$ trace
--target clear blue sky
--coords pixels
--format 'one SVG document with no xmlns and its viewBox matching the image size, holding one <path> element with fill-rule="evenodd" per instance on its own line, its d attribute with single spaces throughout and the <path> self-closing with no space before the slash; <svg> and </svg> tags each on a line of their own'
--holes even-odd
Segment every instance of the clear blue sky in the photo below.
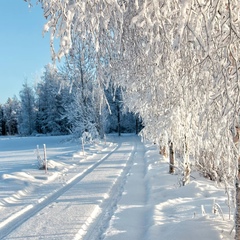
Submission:
<svg viewBox="0 0 240 240">
<path fill-rule="evenodd" d="M 22 0 L 0 0 L 0 8 L 1 12 L 0 17 L 0 104 L 3 104 L 7 101 L 8 97 L 18 96 L 19 92 L 22 88 L 22 86 L 26 79 L 30 85 L 35 81 L 37 75 L 40 76 L 43 67 L 51 61 L 51 57 L 49 43 L 49 35 L 42 36 L 42 31 L 45 20 L 40 5 L 34 5 L 33 8 L 28 8 L 28 4 Z"/>
</svg>

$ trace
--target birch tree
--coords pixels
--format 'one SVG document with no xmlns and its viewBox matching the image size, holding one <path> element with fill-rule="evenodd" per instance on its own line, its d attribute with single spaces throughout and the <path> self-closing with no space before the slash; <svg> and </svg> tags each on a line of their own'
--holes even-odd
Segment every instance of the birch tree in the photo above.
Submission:
<svg viewBox="0 0 240 240">
<path fill-rule="evenodd" d="M 66 55 L 64 67 L 62 67 L 60 72 L 63 88 L 68 89 L 69 93 L 69 100 L 65 103 L 66 112 L 66 116 L 70 125 L 70 131 L 78 137 L 82 136 L 83 132 L 87 132 L 91 134 L 93 138 L 96 138 L 99 134 L 103 136 L 103 118 L 104 102 L 101 97 L 103 89 L 99 86 L 99 82 L 97 81 L 95 55 L 96 53 L 90 41 L 88 43 L 78 40 L 76 40 L 73 45 L 72 49 L 70 50 L 70 54 Z"/>
<path fill-rule="evenodd" d="M 174 113 L 178 121 L 185 122 L 186 117 L 182 114 L 189 101 L 189 95 L 183 99 L 185 92 L 192 92 L 187 81 L 193 81 L 194 85 L 200 78 L 208 88 L 203 94 L 207 96 L 204 106 L 198 108 L 197 116 L 207 119 L 201 122 L 202 129 L 199 149 L 208 147 L 205 142 L 211 142 L 213 137 L 219 141 L 219 136 L 224 135 L 227 140 L 221 142 L 222 152 L 218 157 L 227 153 L 224 148 L 229 142 L 229 129 L 235 125 L 238 114 L 239 91 L 238 68 L 238 53 L 239 43 L 238 2 L 225 0 L 213 1 L 196 0 L 176 1 L 144 1 L 140 2 L 104 1 L 87 2 L 83 1 L 47 1 L 41 0 L 47 22 L 44 27 L 44 31 L 51 29 L 51 39 L 52 55 L 54 59 L 61 58 L 64 54 L 68 54 L 76 38 L 84 40 L 89 39 L 93 41 L 96 50 L 99 54 L 107 51 L 109 55 L 109 66 L 113 68 L 111 74 L 116 84 L 127 85 L 130 92 L 138 91 L 139 83 L 156 91 L 161 91 L 166 97 L 163 104 L 159 106 L 159 102 L 153 107 L 159 109 L 153 113 L 158 116 L 155 120 L 142 119 L 146 126 L 153 121 L 159 122 L 159 111 L 171 110 L 163 122 L 164 130 L 169 131 L 169 137 L 174 136 L 175 146 L 180 149 L 183 141 L 193 142 L 197 132 L 188 137 L 189 132 L 176 135 L 176 122 L 173 118 Z M 141 103 L 140 108 L 155 95 L 151 90 L 149 94 L 142 94 L 135 100 Z M 54 50 L 54 38 L 60 38 L 59 51 Z M 119 79 L 116 68 L 123 70 Z M 153 130 L 147 135 L 151 138 L 155 138 Z M 198 101 L 204 97 L 197 91 Z M 173 123 L 171 131 L 169 127 L 169 120 Z M 179 107 L 173 103 L 183 102 Z M 184 91 L 178 91 L 181 84 Z M 160 82 L 159 87 L 152 82 Z M 157 135 L 162 131 L 162 127 L 157 131 Z M 200 154 L 195 148 L 191 151 Z M 225 156 L 232 158 L 233 154 L 227 151 L 231 156 Z M 185 125 L 185 130 L 188 131 L 189 127 Z M 213 145 L 211 151 L 216 152 Z M 200 122 L 200 118 L 193 121 Z M 115 47 L 109 49 L 114 43 Z M 176 114 L 180 111 L 182 116 Z M 101 55 L 98 59 L 100 64 Z"/>
</svg>

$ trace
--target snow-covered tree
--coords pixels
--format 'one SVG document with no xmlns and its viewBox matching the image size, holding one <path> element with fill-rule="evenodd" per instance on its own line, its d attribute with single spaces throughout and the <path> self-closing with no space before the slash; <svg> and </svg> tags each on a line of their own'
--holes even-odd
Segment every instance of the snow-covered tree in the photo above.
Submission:
<svg viewBox="0 0 240 240">
<path fill-rule="evenodd" d="M 114 1 L 98 1 L 93 3 L 82 1 L 41 1 L 47 22 L 43 31 L 51 30 L 52 48 L 55 37 L 60 37 L 60 44 L 58 53 L 53 52 L 53 57 L 60 57 L 70 51 L 76 38 L 89 40 L 90 38 L 95 44 L 95 49 L 99 53 L 98 58 L 100 64 L 101 54 L 108 52 L 108 61 L 114 81 L 121 85 L 128 87 L 130 94 L 139 88 L 148 87 L 150 91 L 143 90 L 142 95 L 136 94 L 134 107 L 137 113 L 147 106 L 155 95 L 154 91 L 159 92 L 168 97 L 159 105 L 157 98 L 152 106 L 156 118 L 147 119 L 142 116 L 146 129 L 163 118 L 163 125 L 156 131 L 146 131 L 151 139 L 158 137 L 163 130 L 168 131 L 169 138 L 174 138 L 175 145 L 179 150 L 185 148 L 181 145 L 192 143 L 196 135 L 194 131 L 189 135 L 188 127 L 198 123 L 199 119 L 190 117 L 187 125 L 185 124 L 181 131 L 176 131 L 181 123 L 185 123 L 186 115 L 185 109 L 191 98 L 187 93 L 193 91 L 199 98 L 194 99 L 201 105 L 193 110 L 187 107 L 187 112 L 197 116 L 204 116 L 207 120 L 210 112 L 213 120 L 201 122 L 202 130 L 214 129 L 208 139 L 217 138 L 223 131 L 226 141 L 222 141 L 222 145 L 227 146 L 230 128 L 237 124 L 235 119 L 238 115 L 239 90 L 238 69 L 238 54 L 239 42 L 238 31 L 239 27 L 238 18 L 238 2 L 225 0 L 215 1 L 157 1 L 136 1 L 132 2 Z M 208 87 L 207 92 L 199 93 L 199 90 L 190 89 L 188 82 L 192 82 L 191 87 L 202 80 Z M 204 144 L 203 148 L 210 147 L 199 138 L 199 144 Z M 215 122 L 222 122 L 221 127 L 217 129 Z M 204 96 L 209 96 L 205 102 L 200 102 Z M 227 158 L 233 158 L 234 149 L 230 154 Z M 193 153 L 201 152 L 188 147 Z M 206 136 L 203 131 L 200 136 Z M 165 111 L 164 115 L 158 112 Z M 183 162 L 186 166 L 190 164 Z M 184 156 L 187 153 L 183 150 Z"/>
<path fill-rule="evenodd" d="M 111 111 L 107 111 L 107 116 L 105 129 L 106 133 L 114 132 L 118 132 L 119 136 L 122 133 L 131 132 L 135 132 L 136 130 L 136 118 L 133 113 L 129 112 L 127 107 L 124 104 L 123 99 L 124 89 L 119 88 L 121 87 L 115 88 L 111 85 L 110 83 L 108 89 L 105 90 L 105 94 L 107 99 L 110 110 Z"/>
<path fill-rule="evenodd" d="M 18 133 L 18 129 L 17 122 L 20 108 L 20 104 L 16 96 L 12 97 L 14 98 L 8 98 L 7 102 L 4 105 L 3 114 L 4 112 L 5 128 L 6 134 L 11 135 L 17 134 Z"/>
<path fill-rule="evenodd" d="M 235 135 L 235 126 L 239 126 L 240 81 L 239 76 L 240 21 L 239 16 L 240 6 L 238 0 L 227 0 L 209 1 L 205 0 L 163 1 L 116 1 L 100 0 L 92 2 L 81 1 L 39 0 L 42 5 L 47 22 L 43 31 L 51 30 L 51 45 L 54 50 L 54 39 L 60 36 L 60 45 L 57 52 L 53 51 L 53 58 L 60 58 L 70 50 L 75 39 L 91 39 L 98 54 L 98 62 L 101 67 L 101 57 L 107 52 L 107 63 L 109 67 L 109 74 L 116 85 L 120 85 L 127 90 L 125 98 L 130 110 L 140 114 L 143 120 L 144 128 L 143 135 L 156 142 L 160 141 L 163 135 L 171 141 L 176 150 L 182 158 L 183 184 L 188 183 L 190 170 L 189 155 L 193 156 L 201 170 L 212 169 L 207 174 L 214 178 L 225 180 L 233 186 L 236 177 L 236 185 L 238 193 L 238 161 L 239 151 L 232 140 Z M 236 223 L 236 239 L 240 239 L 240 225 Z M 99 78 L 101 83 L 109 79 L 104 79 L 105 74 L 99 71 Z M 240 204 L 240 197 L 237 195 L 237 204 Z M 210 159 L 210 162 L 206 162 L 206 158 Z"/>
<path fill-rule="evenodd" d="M 77 40 L 74 44 L 75 51 L 73 55 L 69 54 L 66 56 L 65 61 L 64 67 L 61 68 L 61 76 L 63 87 L 68 88 L 70 93 L 68 96 L 68 100 L 65 105 L 66 110 L 65 114 L 68 120 L 72 133 L 79 137 L 85 132 L 91 133 L 92 137 L 97 137 L 102 131 L 102 114 L 103 114 L 101 106 L 103 105 L 101 97 L 100 97 L 102 89 L 99 86 L 96 77 L 96 73 L 95 56 L 91 44 L 86 44 Z"/>
<path fill-rule="evenodd" d="M 42 77 L 42 81 L 38 83 L 36 91 L 37 97 L 36 108 L 37 106 L 37 116 L 36 127 L 38 132 L 42 133 L 59 134 L 63 134 L 68 132 L 66 122 L 64 118 L 62 118 L 62 113 L 64 109 L 62 101 L 62 95 L 60 89 L 60 83 L 58 74 L 57 70 L 54 66 L 49 64 L 49 65 L 45 66 L 45 71 Z"/>
<path fill-rule="evenodd" d="M 4 109 L 2 104 L 0 104 L 0 135 L 5 135 L 5 127 L 4 114 L 4 110 L 2 109 Z"/>
<path fill-rule="evenodd" d="M 36 132 L 36 111 L 35 98 L 35 94 L 33 88 L 29 86 L 27 82 L 23 84 L 23 89 L 21 90 L 19 96 L 20 94 L 21 107 L 18 120 L 18 124 L 19 134 L 24 135 L 30 135 Z"/>
</svg>

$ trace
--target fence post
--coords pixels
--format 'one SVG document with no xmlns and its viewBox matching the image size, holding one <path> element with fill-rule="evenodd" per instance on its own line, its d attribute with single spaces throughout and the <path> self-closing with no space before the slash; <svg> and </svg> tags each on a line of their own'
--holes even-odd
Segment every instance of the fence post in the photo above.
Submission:
<svg viewBox="0 0 240 240">
<path fill-rule="evenodd" d="M 39 151 L 39 145 L 37 145 L 37 151 L 36 149 L 37 155 L 37 159 L 39 163 L 40 156 Z"/>
<path fill-rule="evenodd" d="M 47 159 L 46 146 L 47 145 L 43 144 L 44 152 L 44 157 L 45 169 L 45 173 L 47 173 Z"/>
</svg>

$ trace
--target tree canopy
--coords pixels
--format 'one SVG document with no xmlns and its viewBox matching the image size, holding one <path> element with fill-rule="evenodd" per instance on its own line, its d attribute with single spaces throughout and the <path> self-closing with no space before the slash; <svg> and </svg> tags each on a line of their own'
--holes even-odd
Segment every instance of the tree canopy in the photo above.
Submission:
<svg viewBox="0 0 240 240">
<path fill-rule="evenodd" d="M 225 146 L 228 146 L 234 126 L 239 124 L 239 100 L 240 95 L 239 66 L 239 5 L 237 0 L 230 1 L 225 0 L 208 1 L 204 0 L 160 1 L 145 0 L 141 1 L 104 0 L 92 1 L 68 0 L 39 0 L 42 6 L 46 20 L 44 32 L 49 31 L 51 36 L 51 43 L 53 59 L 60 59 L 64 55 L 76 53 L 77 49 L 75 43 L 78 38 L 95 49 L 95 57 L 97 64 L 97 73 L 99 84 L 108 84 L 111 78 L 115 85 L 128 88 L 125 96 L 126 102 L 130 109 L 141 115 L 145 126 L 144 135 L 152 139 L 159 138 L 162 133 L 167 134 L 180 149 L 185 137 L 188 143 L 193 145 L 191 149 L 195 153 L 205 146 L 207 142 L 212 147 L 213 138 L 217 141 L 216 148 L 222 147 L 217 158 L 227 154 Z M 59 47 L 53 44 L 59 42 Z M 234 152 L 234 145 L 230 144 Z"/>
</svg>

